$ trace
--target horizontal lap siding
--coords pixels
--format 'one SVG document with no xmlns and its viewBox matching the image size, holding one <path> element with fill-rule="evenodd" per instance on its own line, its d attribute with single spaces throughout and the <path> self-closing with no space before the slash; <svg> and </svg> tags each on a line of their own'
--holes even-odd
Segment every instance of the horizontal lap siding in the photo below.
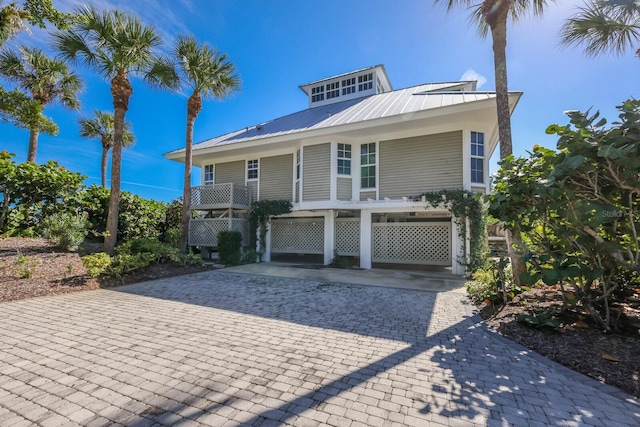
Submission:
<svg viewBox="0 0 640 427">
<path fill-rule="evenodd" d="M 293 174 L 293 156 L 292 154 L 278 156 L 268 157 L 260 159 L 260 200 L 277 200 L 282 199 L 291 200 L 292 196 Z"/>
<path fill-rule="evenodd" d="M 217 184 L 232 183 L 240 185 L 245 185 L 245 161 L 236 161 L 232 162 L 215 164 L 215 183 Z"/>
<path fill-rule="evenodd" d="M 337 199 L 341 201 L 348 201 L 352 200 L 352 178 L 337 178 Z"/>
<path fill-rule="evenodd" d="M 257 180 L 247 181 L 247 186 L 249 191 L 251 195 L 251 200 L 254 201 L 258 200 L 258 182 Z"/>
<path fill-rule="evenodd" d="M 304 202 L 313 201 L 324 201 L 330 199 L 330 158 L 331 152 L 330 147 L 330 143 L 306 146 L 303 148 L 303 194 L 302 199 Z"/>
<path fill-rule="evenodd" d="M 367 201 L 369 198 L 375 200 L 376 198 L 376 192 L 374 191 L 363 191 L 365 192 L 360 192 L 360 201 Z"/>
<path fill-rule="evenodd" d="M 437 191 L 443 189 L 457 189 L 463 187 L 462 166 L 462 131 L 452 132 L 379 142 L 380 159 L 379 184 L 380 197 L 399 198 L 403 196 L 414 196 L 424 192 Z"/>
</svg>

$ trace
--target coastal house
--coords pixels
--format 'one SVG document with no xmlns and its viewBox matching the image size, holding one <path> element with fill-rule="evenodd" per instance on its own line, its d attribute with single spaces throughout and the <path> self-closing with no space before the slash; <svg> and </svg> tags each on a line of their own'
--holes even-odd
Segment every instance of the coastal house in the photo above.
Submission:
<svg viewBox="0 0 640 427">
<path fill-rule="evenodd" d="M 202 185 L 192 188 L 192 208 L 201 214 L 190 223 L 189 244 L 216 247 L 217 231 L 229 229 L 241 231 L 244 243 L 248 243 L 247 213 L 253 200 L 288 199 L 293 203 L 292 213 L 271 220 L 263 253 L 265 262 L 292 254 L 316 255 L 325 265 L 336 255 L 357 257 L 361 268 L 370 268 L 379 264 L 424 265 L 445 267 L 455 274 L 462 274 L 465 240 L 446 206 L 432 207 L 418 195 L 445 189 L 463 189 L 483 193 L 489 191 L 488 161 L 498 142 L 495 92 L 477 91 L 476 81 L 426 83 L 400 89 L 393 88 L 383 65 L 376 65 L 299 86 L 308 99 L 308 108 L 288 115 L 199 142 L 193 146 L 193 164 L 202 168 Z M 184 161 L 184 148 L 165 154 L 171 160 Z M 510 93 L 510 106 L 514 108 L 522 93 Z"/>
</svg>

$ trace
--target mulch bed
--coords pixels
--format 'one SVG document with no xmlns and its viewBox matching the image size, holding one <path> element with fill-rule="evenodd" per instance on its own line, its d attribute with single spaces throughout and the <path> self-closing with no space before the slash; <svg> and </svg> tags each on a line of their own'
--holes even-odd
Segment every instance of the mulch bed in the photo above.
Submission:
<svg viewBox="0 0 640 427">
<path fill-rule="evenodd" d="M 80 252 L 63 252 L 42 238 L 0 238 L 0 302 L 16 300 L 40 296 L 62 294 L 72 292 L 124 285 L 148 280 L 200 272 L 213 269 L 211 266 L 182 266 L 170 264 L 154 264 L 118 278 L 112 277 L 93 278 L 87 275 L 81 258 L 84 254 L 101 251 L 101 244 L 85 245 Z"/>
</svg>

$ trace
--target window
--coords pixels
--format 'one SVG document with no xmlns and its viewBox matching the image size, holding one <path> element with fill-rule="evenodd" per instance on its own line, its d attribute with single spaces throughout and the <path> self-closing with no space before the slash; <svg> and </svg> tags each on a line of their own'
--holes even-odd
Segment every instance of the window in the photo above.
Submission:
<svg viewBox="0 0 640 427">
<path fill-rule="evenodd" d="M 297 150 L 296 155 L 296 180 L 299 180 L 300 178 L 300 172 L 301 154 L 300 150 Z"/>
<path fill-rule="evenodd" d="M 335 83 L 330 83 L 326 85 L 326 99 L 330 99 L 338 97 L 340 94 L 340 83 L 338 82 L 333 82 Z"/>
<path fill-rule="evenodd" d="M 373 88 L 373 75 L 374 74 L 371 73 L 359 76 L 358 77 L 358 91 L 363 91 L 368 90 Z"/>
<path fill-rule="evenodd" d="M 212 164 L 210 165 L 205 165 L 204 168 L 204 176 L 203 185 L 213 185 L 214 183 L 214 165 Z"/>
<path fill-rule="evenodd" d="M 259 161 L 257 160 L 251 160 L 247 161 L 247 180 L 253 180 L 258 179 L 258 169 Z"/>
<path fill-rule="evenodd" d="M 376 143 L 369 143 L 361 145 L 361 188 L 376 188 Z"/>
<path fill-rule="evenodd" d="M 320 85 L 312 88 L 312 102 L 316 102 L 324 100 L 324 85 Z"/>
<path fill-rule="evenodd" d="M 471 132 L 471 183 L 484 183 L 484 134 L 480 132 Z"/>
<path fill-rule="evenodd" d="M 337 173 L 340 175 L 351 175 L 351 144 L 346 144 L 338 143 L 337 167 L 338 167 Z"/>
<path fill-rule="evenodd" d="M 342 95 L 346 95 L 351 94 L 356 92 L 356 80 L 354 76 L 353 78 L 349 78 L 344 80 L 342 80 Z"/>
</svg>

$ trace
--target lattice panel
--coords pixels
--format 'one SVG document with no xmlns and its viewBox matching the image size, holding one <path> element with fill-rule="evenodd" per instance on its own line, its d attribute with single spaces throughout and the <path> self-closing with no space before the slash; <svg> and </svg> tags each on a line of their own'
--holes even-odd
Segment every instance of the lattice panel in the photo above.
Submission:
<svg viewBox="0 0 640 427">
<path fill-rule="evenodd" d="M 220 205 L 228 206 L 231 205 L 238 205 L 249 206 L 251 203 L 251 194 L 246 186 L 228 183 L 226 184 L 219 184 L 203 186 L 196 186 L 191 188 L 191 203 L 193 206 Z"/>
<path fill-rule="evenodd" d="M 436 223 L 373 223 L 372 228 L 372 241 L 373 249 L 372 262 L 436 265 L 451 265 L 451 223 Z"/>
<path fill-rule="evenodd" d="M 271 222 L 271 253 L 277 253 L 324 254 L 324 218 L 296 218 L 294 219 L 273 219 Z"/>
<path fill-rule="evenodd" d="M 232 221 L 232 225 L 231 229 L 234 231 L 239 231 L 242 236 L 242 242 L 243 246 L 249 246 L 249 224 L 248 220 L 244 219 L 235 219 L 235 218 L 230 221 Z"/>
<path fill-rule="evenodd" d="M 194 246 L 198 246 L 217 247 L 217 235 L 219 231 L 228 230 L 229 228 L 229 220 L 225 218 L 226 219 L 191 219 L 189 226 L 189 245 Z"/>
<path fill-rule="evenodd" d="M 335 248 L 338 255 L 347 256 L 360 256 L 360 222 L 359 218 L 337 218 L 335 226 Z"/>
<path fill-rule="evenodd" d="M 252 201 L 251 194 L 246 186 L 238 185 L 232 185 L 233 197 L 233 203 L 236 204 L 250 206 Z"/>
</svg>

